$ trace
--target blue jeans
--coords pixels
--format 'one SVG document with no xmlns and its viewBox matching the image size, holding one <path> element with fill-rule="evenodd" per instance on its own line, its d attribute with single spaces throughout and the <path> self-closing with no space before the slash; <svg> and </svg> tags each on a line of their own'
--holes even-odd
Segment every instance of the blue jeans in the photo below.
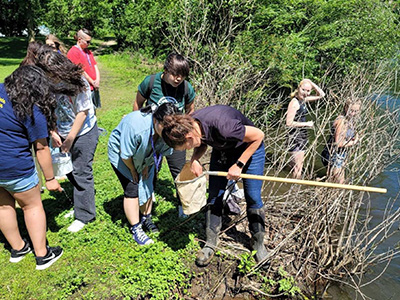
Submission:
<svg viewBox="0 0 400 300">
<path fill-rule="evenodd" d="M 209 194 L 208 203 L 213 205 L 212 213 L 218 215 L 222 215 L 223 201 L 223 196 L 226 189 L 227 181 L 227 177 L 214 176 L 210 176 L 209 185 Z M 210 162 L 210 171 L 227 171 L 238 159 L 245 149 L 244 146 L 236 151 L 225 152 L 213 149 Z M 261 180 L 249 179 L 243 179 L 244 192 L 247 205 L 247 209 L 259 209 L 263 207 L 263 203 L 261 197 L 261 190 L 263 182 Z M 265 160 L 265 152 L 264 145 L 263 142 L 246 164 L 242 171 L 242 173 L 257 175 L 263 175 Z"/>
</svg>

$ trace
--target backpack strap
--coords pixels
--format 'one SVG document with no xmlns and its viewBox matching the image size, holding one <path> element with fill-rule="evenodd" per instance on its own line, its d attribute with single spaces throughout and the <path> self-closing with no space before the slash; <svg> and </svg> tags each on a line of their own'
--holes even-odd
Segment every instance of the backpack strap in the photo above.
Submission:
<svg viewBox="0 0 400 300">
<path fill-rule="evenodd" d="M 184 95 L 185 105 L 186 105 L 189 99 L 189 93 L 188 88 L 189 90 L 188 85 L 188 81 L 185 80 L 184 83 Z"/>
<path fill-rule="evenodd" d="M 149 84 L 147 88 L 145 98 L 148 99 L 149 99 L 150 96 L 154 85 L 154 82 L 156 74 L 152 74 L 150 77 Z"/>
</svg>

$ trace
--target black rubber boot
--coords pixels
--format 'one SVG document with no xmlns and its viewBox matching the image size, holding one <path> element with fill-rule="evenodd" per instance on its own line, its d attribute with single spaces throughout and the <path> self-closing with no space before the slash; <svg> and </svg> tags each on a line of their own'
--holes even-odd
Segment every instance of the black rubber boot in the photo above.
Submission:
<svg viewBox="0 0 400 300">
<path fill-rule="evenodd" d="M 214 256 L 215 248 L 218 242 L 218 235 L 220 231 L 221 227 L 221 217 L 211 213 L 210 207 L 206 212 L 206 243 L 202 249 L 197 253 L 196 260 L 196 264 L 200 267 L 204 267 L 208 265 L 213 257 Z"/>
<path fill-rule="evenodd" d="M 257 262 L 263 261 L 268 254 L 267 248 L 266 250 L 264 243 L 265 227 L 265 213 L 263 208 L 259 209 L 247 209 L 247 215 L 249 222 L 249 227 L 252 237 L 251 241 L 251 245 L 252 249 L 257 251 L 255 255 L 255 258 Z"/>
</svg>

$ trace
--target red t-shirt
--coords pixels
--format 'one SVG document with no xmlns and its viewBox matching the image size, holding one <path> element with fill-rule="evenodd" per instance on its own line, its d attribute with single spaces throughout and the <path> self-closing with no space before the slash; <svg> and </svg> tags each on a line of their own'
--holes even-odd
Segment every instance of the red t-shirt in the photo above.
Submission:
<svg viewBox="0 0 400 300">
<path fill-rule="evenodd" d="M 81 49 L 76 46 L 74 46 L 68 51 L 67 56 L 74 64 L 81 64 L 83 69 L 88 75 L 88 76 L 94 80 L 96 80 L 96 73 L 95 66 L 97 63 L 94 58 L 93 53 L 89 50 L 88 49 L 84 50 Z M 90 84 L 91 90 L 93 90 L 93 86 L 91 85 Z"/>
</svg>

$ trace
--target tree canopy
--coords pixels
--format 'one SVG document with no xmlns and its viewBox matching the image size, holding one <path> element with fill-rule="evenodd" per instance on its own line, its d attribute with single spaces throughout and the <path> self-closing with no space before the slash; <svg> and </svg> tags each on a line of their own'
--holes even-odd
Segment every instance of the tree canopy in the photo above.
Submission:
<svg viewBox="0 0 400 300">
<path fill-rule="evenodd" d="M 369 0 L 249 0 L 158 0 L 118 0 L 114 1 L 104 0 L 50 0 L 42 1 L 0 0 L 0 32 L 7 36 L 20 35 L 26 31 L 33 33 L 40 24 L 46 25 L 54 34 L 61 36 L 70 36 L 79 28 L 85 27 L 93 31 L 96 37 L 114 36 L 120 48 L 155 56 L 166 54 L 173 48 L 184 53 L 193 51 L 193 46 L 204 56 L 210 53 L 210 41 L 218 42 L 219 56 L 222 52 L 245 57 L 258 70 L 269 70 L 270 83 L 280 87 L 290 87 L 304 76 L 319 78 L 328 70 L 339 69 L 344 70 L 362 61 L 376 61 L 397 56 L 398 50 L 399 30 L 399 0 L 391 1 Z M 172 45 L 178 40 L 186 45 Z"/>
</svg>

